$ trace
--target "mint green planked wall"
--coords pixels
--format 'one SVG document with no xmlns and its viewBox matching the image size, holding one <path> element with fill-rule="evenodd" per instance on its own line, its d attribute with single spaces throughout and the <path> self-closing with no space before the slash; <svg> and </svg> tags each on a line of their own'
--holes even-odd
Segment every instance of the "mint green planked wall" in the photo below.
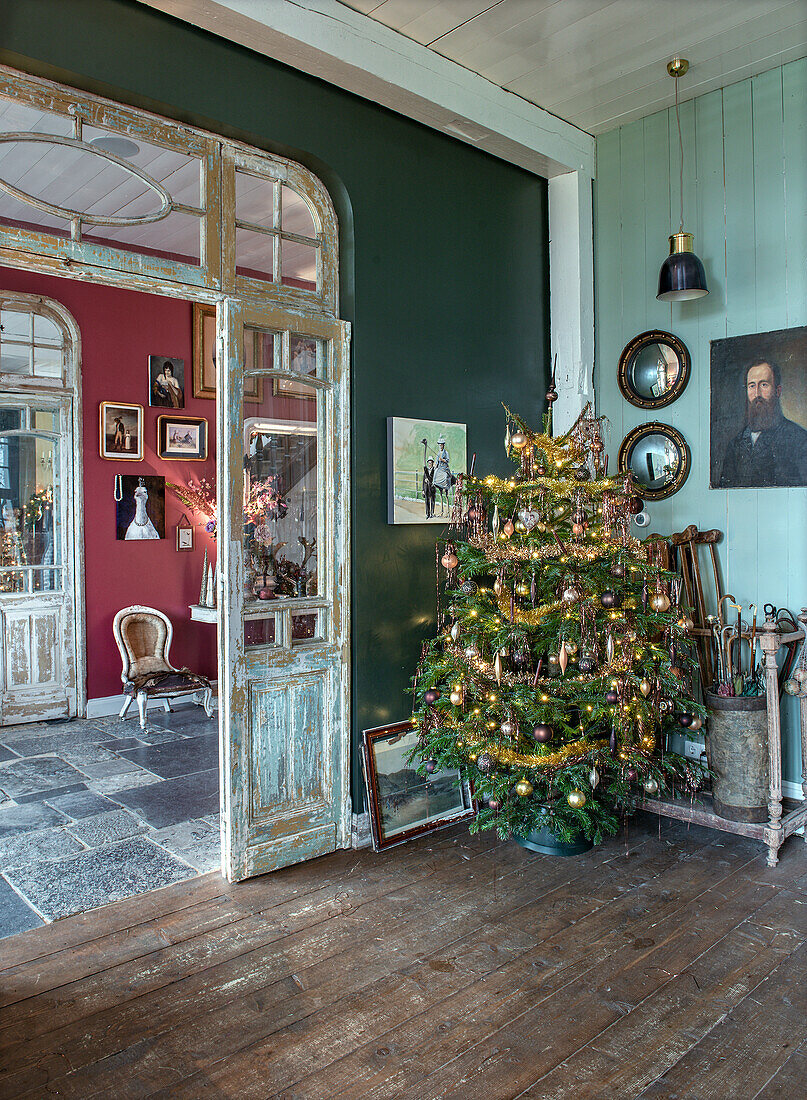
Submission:
<svg viewBox="0 0 807 1100">
<path fill-rule="evenodd" d="M 617 448 L 626 431 L 655 418 L 679 428 L 692 448 L 692 471 L 684 488 L 669 500 L 648 504 L 652 531 L 671 533 L 691 524 L 724 531 L 720 553 L 726 587 L 742 604 L 771 602 L 796 612 L 807 603 L 807 489 L 709 490 L 709 346 L 712 339 L 807 324 L 807 60 L 800 60 L 685 103 L 680 110 L 685 153 L 684 225 L 695 234 L 695 248 L 706 267 L 710 295 L 702 300 L 670 305 L 656 301 L 658 270 L 667 252 L 667 235 L 679 225 L 679 157 L 674 108 L 602 135 L 597 141 L 597 180 L 595 186 L 596 387 L 598 410 L 611 420 L 610 469 L 615 469 Z M 683 397 L 654 416 L 630 405 L 619 395 L 615 368 L 622 348 L 635 333 L 654 328 L 671 331 L 683 340 L 692 355 L 693 374 Z M 801 781 L 796 709 L 788 699 L 785 716 L 783 779 Z"/>
</svg>

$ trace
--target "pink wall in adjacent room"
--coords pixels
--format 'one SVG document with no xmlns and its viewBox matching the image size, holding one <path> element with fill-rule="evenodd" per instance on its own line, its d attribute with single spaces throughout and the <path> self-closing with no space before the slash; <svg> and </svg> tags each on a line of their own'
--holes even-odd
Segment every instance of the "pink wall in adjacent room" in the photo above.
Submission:
<svg viewBox="0 0 807 1100">
<path fill-rule="evenodd" d="M 89 699 L 119 694 L 121 664 L 111 629 L 116 610 L 140 602 L 163 610 L 174 623 L 173 663 L 216 677 L 216 626 L 190 621 L 188 605 L 198 601 L 204 548 L 215 557 L 215 542 L 197 525 L 194 552 L 177 552 L 175 529 L 184 508 L 169 489 L 166 493 L 166 539 L 159 541 L 129 542 L 116 540 L 114 474 L 157 474 L 179 483 L 202 477 L 215 481 L 215 400 L 193 398 L 192 373 L 192 305 L 186 301 L 1 268 L 0 288 L 51 297 L 66 307 L 77 321 L 82 340 L 83 440 L 85 587 L 87 635 L 87 693 Z M 163 461 L 157 458 L 157 417 L 171 410 L 148 407 L 148 355 L 174 356 L 185 360 L 185 408 L 176 415 L 205 416 L 209 422 L 208 460 L 204 462 Z M 106 461 L 99 456 L 99 404 L 106 399 L 144 405 L 144 461 Z"/>
</svg>

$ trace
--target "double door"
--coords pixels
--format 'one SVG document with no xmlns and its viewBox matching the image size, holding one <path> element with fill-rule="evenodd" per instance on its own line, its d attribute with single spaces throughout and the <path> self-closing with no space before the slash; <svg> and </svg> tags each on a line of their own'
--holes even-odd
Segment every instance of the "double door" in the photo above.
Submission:
<svg viewBox="0 0 807 1100">
<path fill-rule="evenodd" d="M 218 317 L 218 429 L 219 681 L 222 758 L 224 869 L 230 879 L 241 879 L 345 847 L 350 841 L 348 676 L 349 652 L 348 324 L 264 307 L 231 298 L 220 305 Z"/>
</svg>

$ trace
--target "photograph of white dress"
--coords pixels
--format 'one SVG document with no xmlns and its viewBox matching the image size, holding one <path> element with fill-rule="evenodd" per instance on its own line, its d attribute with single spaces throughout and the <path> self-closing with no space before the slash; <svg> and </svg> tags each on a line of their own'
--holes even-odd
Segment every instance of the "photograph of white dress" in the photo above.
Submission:
<svg viewBox="0 0 807 1100">
<path fill-rule="evenodd" d="M 150 475 L 118 475 L 116 479 L 116 536 L 118 540 L 127 541 L 160 540 L 165 538 L 165 477 Z"/>
<path fill-rule="evenodd" d="M 148 491 L 145 486 L 144 480 L 140 477 L 138 487 L 134 490 L 135 510 L 135 515 L 126 531 L 125 540 L 148 539 L 159 539 L 160 536 L 150 519 L 147 511 L 148 497 Z"/>
</svg>

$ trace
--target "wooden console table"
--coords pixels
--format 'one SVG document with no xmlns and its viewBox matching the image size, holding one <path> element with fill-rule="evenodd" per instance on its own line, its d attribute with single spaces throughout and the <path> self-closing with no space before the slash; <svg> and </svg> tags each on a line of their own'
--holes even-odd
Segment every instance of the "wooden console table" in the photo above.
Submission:
<svg viewBox="0 0 807 1100">
<path fill-rule="evenodd" d="M 767 864 L 772 868 L 778 861 L 778 851 L 785 839 L 807 824 L 807 697 L 803 693 L 799 699 L 799 707 L 802 761 L 802 800 L 783 802 L 781 772 L 781 738 L 777 654 L 780 647 L 790 642 L 803 642 L 807 633 L 807 608 L 803 608 L 798 618 L 802 628 L 790 633 L 780 633 L 772 619 L 767 619 L 760 633 L 766 680 L 768 743 L 770 778 L 768 805 L 769 820 L 762 823 L 749 823 L 730 820 L 715 814 L 710 795 L 701 792 L 693 798 L 679 797 L 668 799 L 645 798 L 641 805 L 642 809 L 660 816 L 693 823 L 763 841 L 768 849 Z"/>
</svg>

